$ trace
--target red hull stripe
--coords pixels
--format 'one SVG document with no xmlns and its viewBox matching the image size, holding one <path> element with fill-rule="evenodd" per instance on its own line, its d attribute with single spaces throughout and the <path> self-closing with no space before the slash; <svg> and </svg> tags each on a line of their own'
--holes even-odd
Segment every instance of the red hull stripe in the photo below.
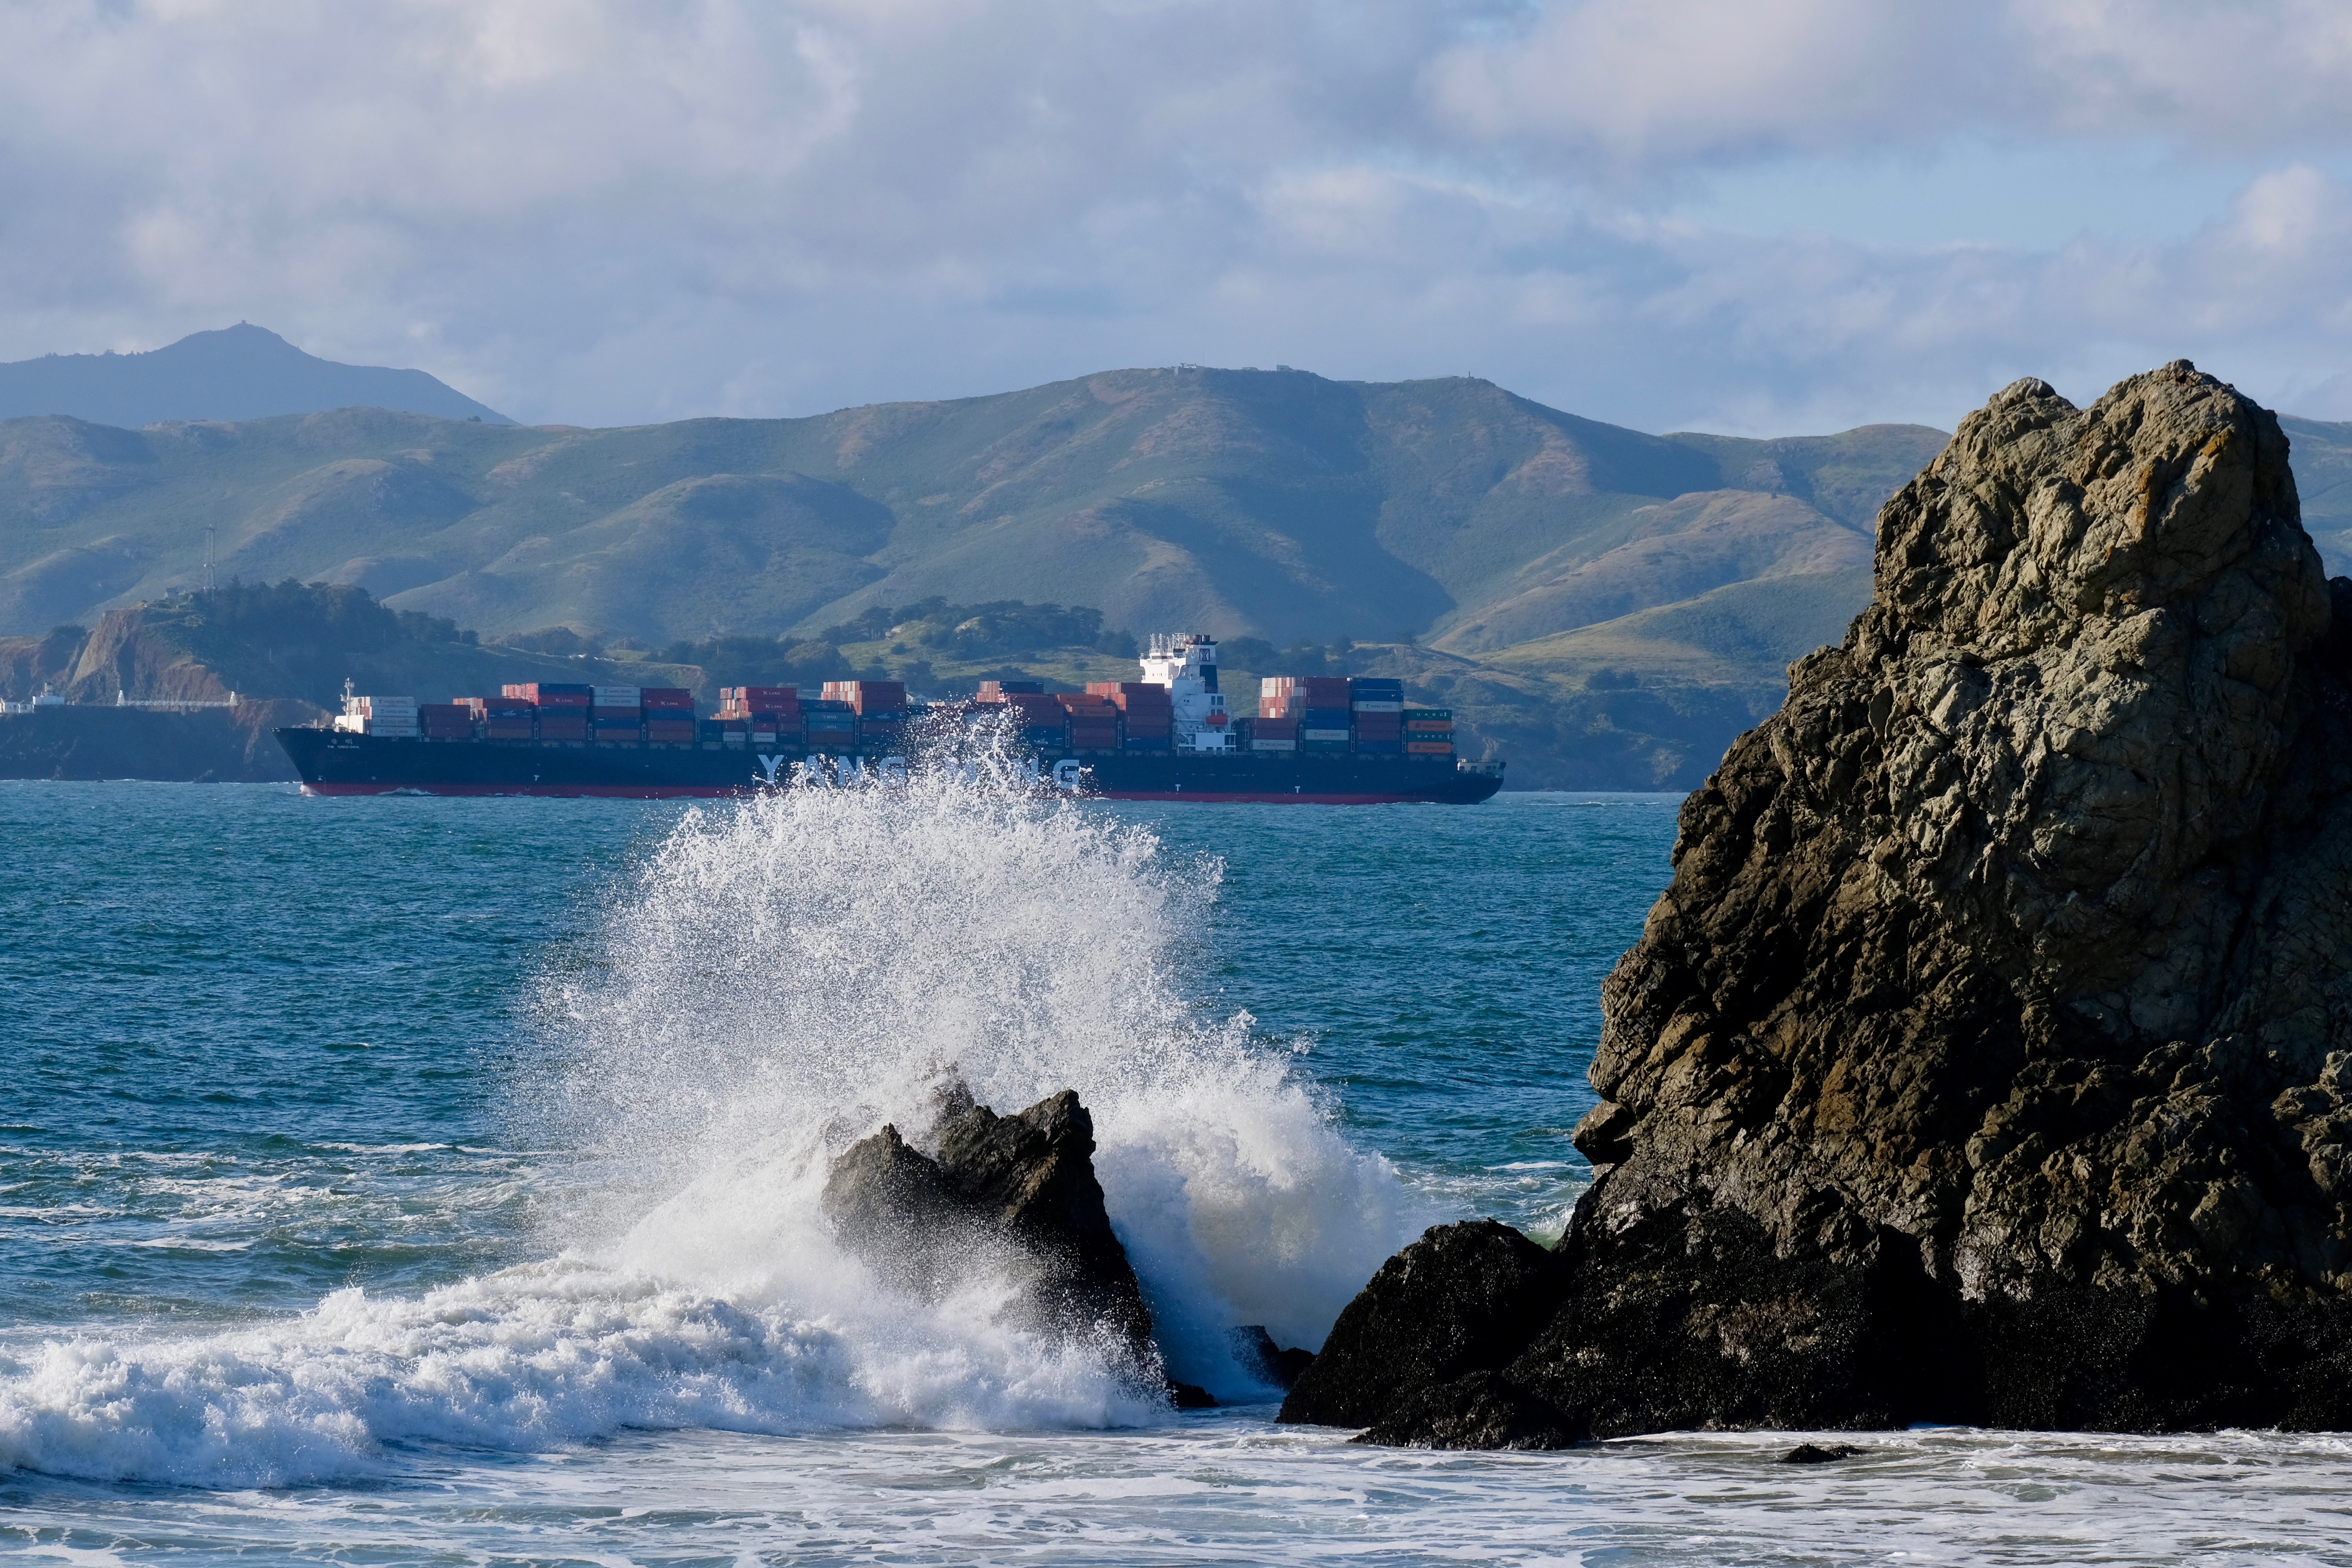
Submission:
<svg viewBox="0 0 2352 1568">
<path fill-rule="evenodd" d="M 650 786 L 566 784 L 445 784 L 429 786 L 331 782 L 303 784 L 302 794 L 325 796 L 403 795 L 441 796 L 516 796 L 656 799 L 678 798 L 725 798 L 751 793 L 751 789 L 728 786 Z"/>
<path fill-rule="evenodd" d="M 302 794 L 320 796 L 359 796 L 396 795 L 483 797 L 506 796 L 623 798 L 635 799 L 725 798 L 755 793 L 758 787 L 554 784 L 436 784 L 429 787 L 408 784 L 323 783 L 303 785 Z M 1181 791 L 1160 792 L 1089 791 L 1078 798 L 1209 804 L 1262 803 L 1265 804 L 1367 805 L 1416 802 L 1424 797 L 1395 794 L 1329 794 Z"/>
</svg>

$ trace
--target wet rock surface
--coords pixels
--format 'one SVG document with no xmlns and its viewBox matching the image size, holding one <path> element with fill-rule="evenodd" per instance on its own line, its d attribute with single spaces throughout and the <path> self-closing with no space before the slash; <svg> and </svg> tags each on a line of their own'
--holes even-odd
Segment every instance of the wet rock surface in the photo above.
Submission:
<svg viewBox="0 0 2352 1568">
<path fill-rule="evenodd" d="M 1147 1381 L 1163 1384 L 1178 1404 L 1189 1407 L 1212 1403 L 1200 1390 L 1166 1380 L 1138 1280 L 1110 1223 L 1093 1165 L 1092 1119 L 1074 1091 L 1064 1090 L 1013 1116 L 1000 1116 L 955 1084 L 942 1096 L 938 1121 L 927 1137 L 936 1155 L 915 1149 L 891 1125 L 850 1147 L 833 1163 L 821 1202 L 837 1238 L 889 1283 L 924 1300 L 938 1300 L 969 1279 L 974 1268 L 1003 1268 L 1017 1284 L 1007 1316 L 1027 1330 L 1106 1342 Z"/>
<path fill-rule="evenodd" d="M 1597 1172 L 1561 1248 L 1558 1308 L 1496 1366 L 1479 1409 L 1524 1397 L 1591 1436 L 1683 1427 L 1862 1428 L 1927 1420 L 2068 1429 L 2352 1426 L 2352 583 L 2323 581 L 2273 416 L 2181 361 L 2122 383 L 2084 410 L 2030 379 L 1999 394 L 1880 515 L 1874 600 L 1841 645 L 1799 661 L 1782 712 L 1742 738 L 1683 810 L 1672 884 L 1604 987 L 1605 1031 L 1591 1078 L 1604 1100 L 1575 1134 Z M 1300 1415 L 1370 1426 L 1386 1441 L 1486 1446 L 1489 1433 L 1438 1373 L 1372 1392 L 1370 1357 L 1342 1353 L 1339 1333 L 1307 1380 L 1365 1393 Z"/>
<path fill-rule="evenodd" d="M 1434 1227 L 1384 1265 L 1338 1319 L 1321 1352 L 1291 1387 L 1281 1410 L 1282 1422 L 1369 1426 L 1397 1409 L 1402 1400 L 1509 1363 L 1557 1310 L 1566 1284 L 1559 1258 L 1509 1226 L 1484 1219 Z M 1474 1399 L 1465 1389 L 1454 1403 Z"/>
</svg>

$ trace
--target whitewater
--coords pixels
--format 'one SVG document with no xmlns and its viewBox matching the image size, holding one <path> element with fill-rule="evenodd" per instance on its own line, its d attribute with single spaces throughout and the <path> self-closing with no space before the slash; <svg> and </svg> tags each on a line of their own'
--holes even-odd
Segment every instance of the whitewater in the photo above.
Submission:
<svg viewBox="0 0 2352 1568">
<path fill-rule="evenodd" d="M 1248 1322 L 1310 1348 L 1380 1261 L 1428 1224 L 1480 1213 L 1556 1234 L 1585 1175 L 1564 1134 L 1584 1106 L 1599 980 L 1664 879 L 1675 803 L 1657 797 L 1505 797 L 1485 808 L 1113 807 L 942 778 L 701 807 L 558 802 L 310 801 L 274 788 L 0 785 L 9 909 L 45 910 L 5 957 L 16 1072 L 0 1155 L 0 1548 L 59 1560 L 680 1561 L 1421 1562 L 2345 1561 L 2347 1451 L 2336 1439 L 2242 1433 L 2159 1440 L 1945 1431 L 1868 1435 L 1861 1458 L 1811 1471 L 1775 1464 L 1787 1435 L 1676 1435 L 1543 1457 L 1384 1452 L 1271 1421 L 1279 1394 L 1233 1362 L 1226 1330 Z M 1172 1374 L 1216 1393 L 1222 1409 L 1181 1415 L 1093 1345 L 1005 1327 L 1006 1275 L 983 1258 L 940 1300 L 899 1296 L 833 1242 L 816 1204 L 831 1159 L 887 1122 L 913 1130 L 950 1076 L 1005 1112 L 1074 1088 L 1095 1116 L 1097 1172 Z"/>
</svg>

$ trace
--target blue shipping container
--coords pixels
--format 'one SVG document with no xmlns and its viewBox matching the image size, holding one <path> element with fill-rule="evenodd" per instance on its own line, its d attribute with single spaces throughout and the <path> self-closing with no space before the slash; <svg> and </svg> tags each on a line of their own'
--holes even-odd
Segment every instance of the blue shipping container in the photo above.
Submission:
<svg viewBox="0 0 2352 1568">
<path fill-rule="evenodd" d="M 1129 751 L 1170 751 L 1172 743 L 1168 736 L 1152 736 L 1149 737 L 1130 735 L 1125 739 L 1122 749 Z"/>
</svg>

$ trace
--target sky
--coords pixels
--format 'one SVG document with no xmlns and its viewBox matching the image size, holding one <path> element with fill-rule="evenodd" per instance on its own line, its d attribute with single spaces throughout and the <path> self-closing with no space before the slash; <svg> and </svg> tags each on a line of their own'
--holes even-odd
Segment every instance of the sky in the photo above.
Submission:
<svg viewBox="0 0 2352 1568">
<path fill-rule="evenodd" d="M 1476 374 L 1554 407 L 1643 429 L 1784 435 L 1909 420 L 1947 427 L 2016 376 L 2037 374 L 2083 403 L 2125 374 L 2185 356 L 2285 413 L 2352 420 L 2352 4 L 2309 0 L 0 0 L 0 357 L 158 347 L 191 331 L 250 320 L 328 359 L 423 368 L 520 420 L 592 425 L 811 414 L 868 402 L 979 395 L 1128 365 L 1287 365 L 1348 380 Z"/>
</svg>

